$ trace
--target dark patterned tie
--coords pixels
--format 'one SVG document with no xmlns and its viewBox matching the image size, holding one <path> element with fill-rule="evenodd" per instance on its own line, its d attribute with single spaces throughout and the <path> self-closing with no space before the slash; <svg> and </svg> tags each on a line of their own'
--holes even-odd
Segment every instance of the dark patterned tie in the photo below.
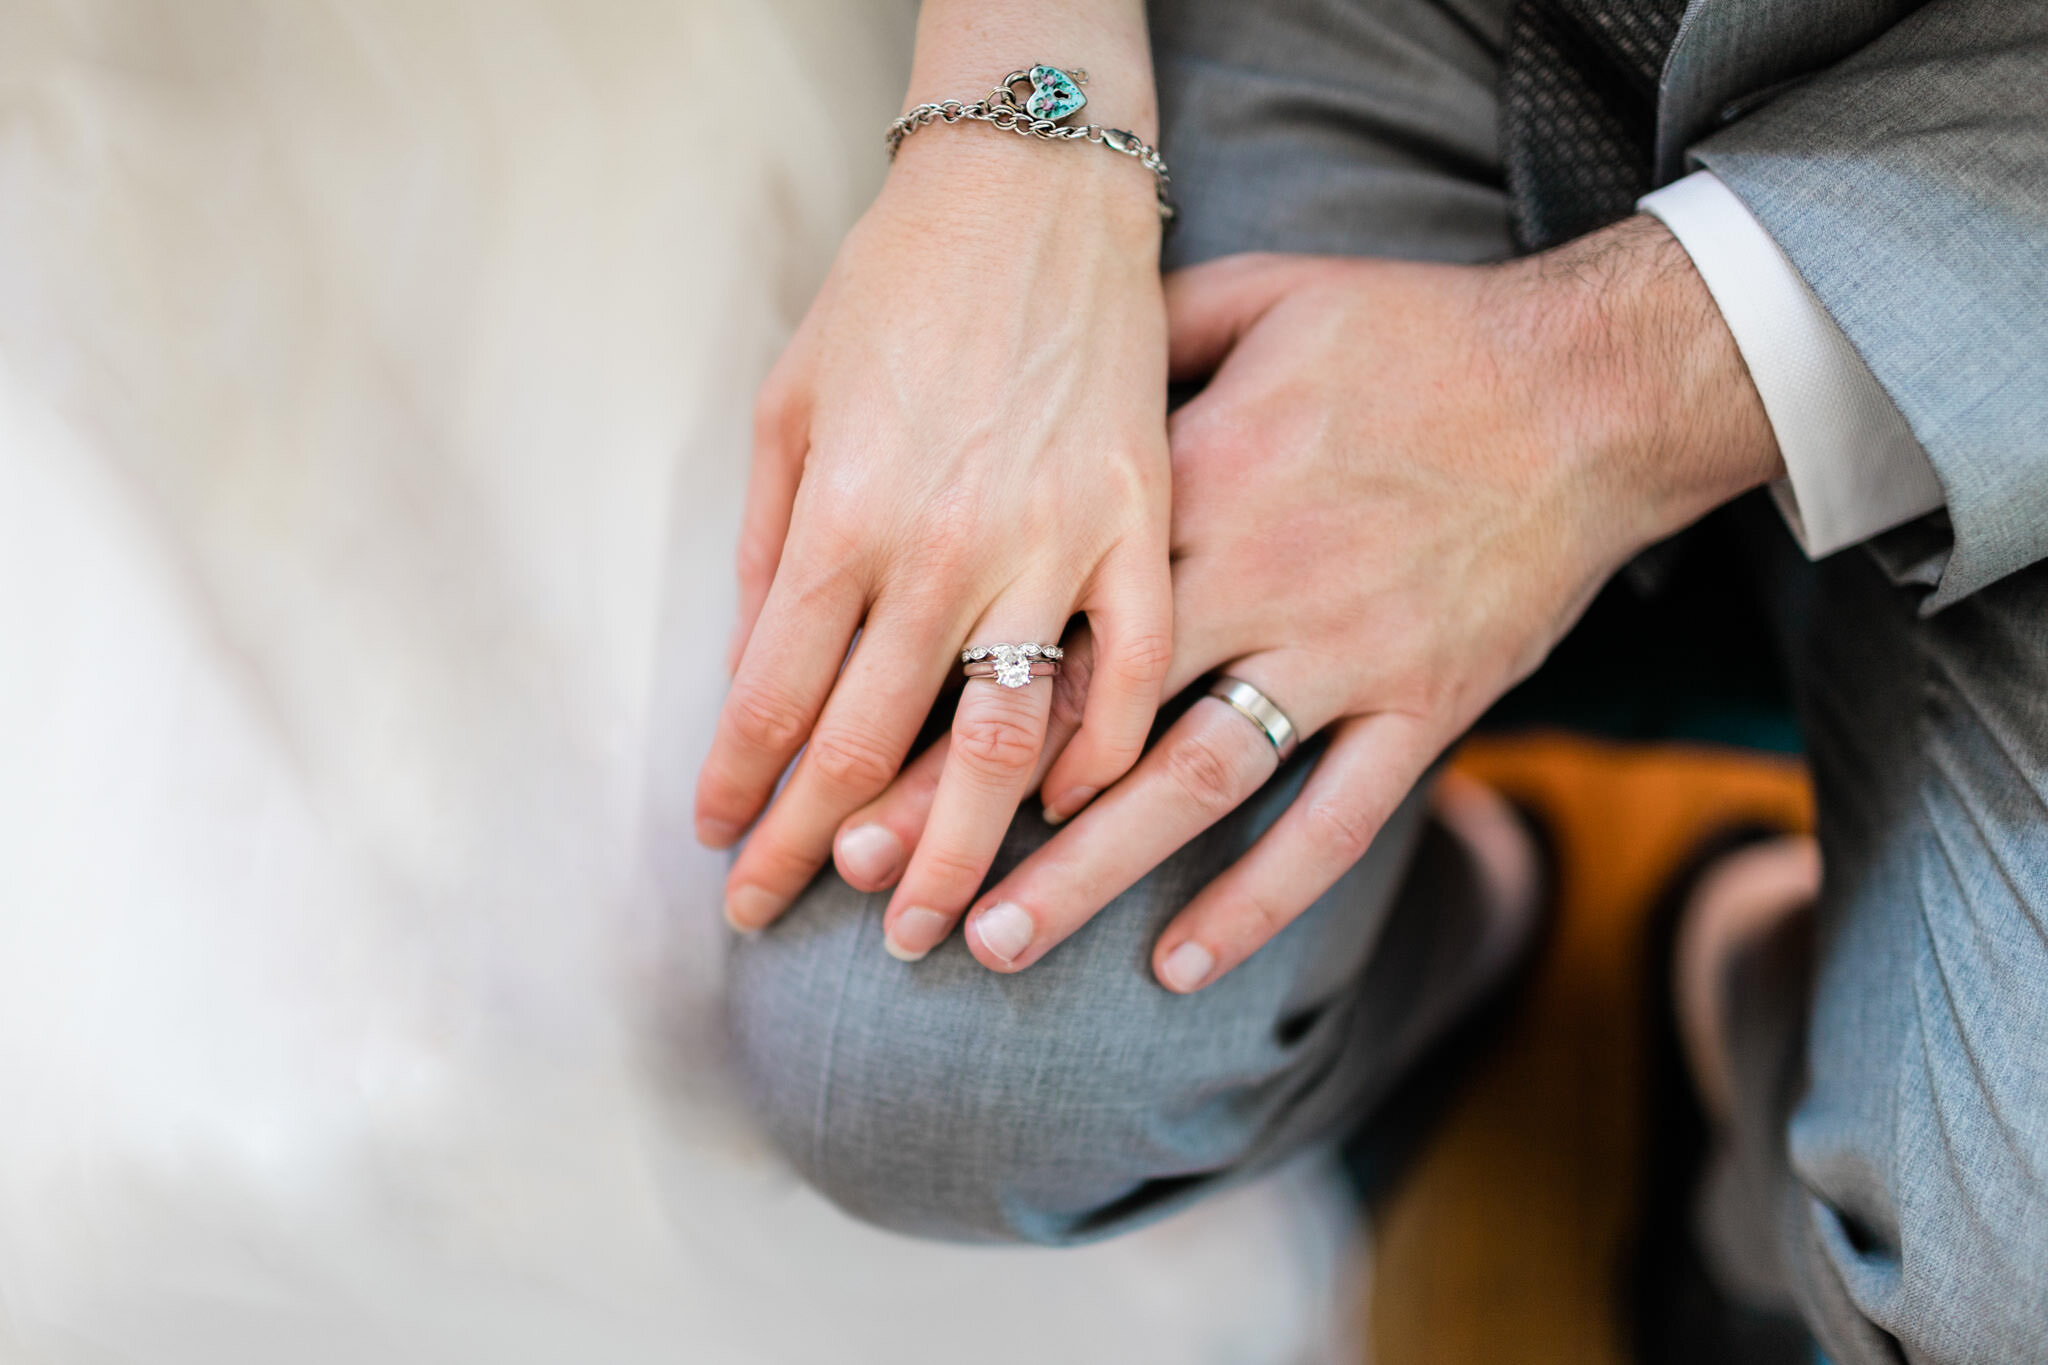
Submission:
<svg viewBox="0 0 2048 1365">
<path fill-rule="evenodd" d="M 1540 249 L 1584 234 L 1629 215 L 1637 197 L 1651 189 L 1659 77 L 1685 9 L 1685 0 L 1519 0 L 1510 18 L 1502 84 L 1503 154 L 1517 237 L 1525 248 Z"/>
</svg>

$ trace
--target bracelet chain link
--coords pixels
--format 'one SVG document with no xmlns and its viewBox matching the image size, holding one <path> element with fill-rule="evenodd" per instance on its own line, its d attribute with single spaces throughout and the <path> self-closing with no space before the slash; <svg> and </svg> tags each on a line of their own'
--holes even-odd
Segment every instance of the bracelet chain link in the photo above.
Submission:
<svg viewBox="0 0 2048 1365">
<path fill-rule="evenodd" d="M 1133 158 L 1153 174 L 1160 217 L 1170 222 L 1177 212 L 1169 194 L 1171 185 L 1168 169 L 1158 150 L 1131 132 L 1097 124 L 1067 125 L 1051 119 L 1035 118 L 1019 104 L 1013 87 L 1029 80 L 1029 71 L 1015 71 L 980 101 L 969 103 L 954 99 L 916 105 L 891 123 L 885 138 L 892 161 L 906 138 L 919 129 L 936 123 L 983 122 L 1001 130 L 1052 141 L 1088 141 Z M 1086 72 L 1076 69 L 1073 76 L 1085 82 Z"/>
</svg>

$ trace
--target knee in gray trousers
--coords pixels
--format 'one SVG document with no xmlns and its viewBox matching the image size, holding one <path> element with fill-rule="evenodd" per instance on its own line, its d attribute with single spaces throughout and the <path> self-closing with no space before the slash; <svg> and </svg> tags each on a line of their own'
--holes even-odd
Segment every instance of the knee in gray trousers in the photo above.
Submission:
<svg viewBox="0 0 2048 1365">
<path fill-rule="evenodd" d="M 1197 996 L 1173 996 L 1153 981 L 1148 955 L 1157 933 L 1186 900 L 1254 840 L 1299 788 L 1313 754 L 1305 752 L 1242 809 L 1155 872 L 1037 965 L 1009 976 L 977 964 L 955 936 L 919 964 L 900 963 L 884 953 L 879 919 L 887 897 L 856 892 L 828 870 L 776 927 L 736 944 L 727 979 L 733 1055 L 770 1137 L 807 1181 L 854 1216 L 903 1232 L 954 1240 L 1068 1243 L 1106 1235 L 1176 1207 L 1227 1180 L 1268 1167 L 1357 1117 L 1470 994 L 1476 903 L 1457 892 L 1470 871 L 1444 837 L 1432 831 L 1397 914 L 1392 893 L 1424 827 L 1419 797 L 1411 797 L 1361 865 L 1247 964 Z M 994 876 L 1050 835 L 1034 815 L 1018 816 Z"/>
</svg>

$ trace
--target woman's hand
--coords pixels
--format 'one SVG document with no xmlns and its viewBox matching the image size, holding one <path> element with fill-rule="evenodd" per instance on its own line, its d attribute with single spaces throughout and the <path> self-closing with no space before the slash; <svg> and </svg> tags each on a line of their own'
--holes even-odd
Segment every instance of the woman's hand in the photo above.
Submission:
<svg viewBox="0 0 2048 1365">
<path fill-rule="evenodd" d="M 1775 472 L 1776 443 L 1731 337 L 1680 247 L 1647 220 L 1624 224 L 1546 257 L 1491 269 L 1300 257 L 1241 257 L 1191 269 L 1169 283 L 1175 375 L 1215 377 L 1173 420 L 1176 651 L 1169 692 L 1218 669 L 1252 682 L 1306 734 L 1327 730 L 1331 741 L 1300 796 L 1250 852 L 1187 905 L 1155 946 L 1154 972 L 1173 991 L 1197 990 L 1241 962 L 1351 868 L 1434 758 L 1506 689 L 1536 667 L 1606 578 L 1636 550 Z M 978 901 L 965 930 L 971 952 L 999 972 L 1028 967 L 1159 862 L 1240 803 L 1272 775 L 1277 760 L 1264 732 L 1226 704 L 1206 698 L 1187 711 L 1130 774 Z M 839 861 L 846 872 L 871 825 L 913 842 L 930 760 L 920 760 L 882 800 L 847 820 Z M 1078 806 L 1054 773 L 1045 788 L 1054 815 Z"/>
<path fill-rule="evenodd" d="M 1049 144 L 966 124 L 926 129 L 907 141 L 882 195 L 845 243 L 827 283 L 759 399 L 754 470 L 741 549 L 742 604 L 732 687 L 698 785 L 698 836 L 723 847 L 762 817 L 729 875 L 726 914 L 738 928 L 759 929 L 780 914 L 822 866 L 842 818 L 884 791 L 967 644 L 1059 640 L 1073 614 L 1086 614 L 1097 656 L 1084 724 L 1057 761 L 1062 783 L 1105 788 L 1136 760 L 1153 717 L 1170 653 L 1165 313 L 1157 266 L 1160 226 L 1148 173 L 1127 159 L 1083 143 Z M 1044 682 L 1013 690 L 980 680 L 965 685 L 920 841 L 901 872 L 889 920 L 896 950 L 915 957 L 943 937 L 975 892 L 1038 765 L 1052 688 Z M 971 99 L 1009 67 L 1038 57 L 1035 45 L 961 91 Z M 764 817 L 760 813 L 799 747 L 804 754 Z"/>
</svg>

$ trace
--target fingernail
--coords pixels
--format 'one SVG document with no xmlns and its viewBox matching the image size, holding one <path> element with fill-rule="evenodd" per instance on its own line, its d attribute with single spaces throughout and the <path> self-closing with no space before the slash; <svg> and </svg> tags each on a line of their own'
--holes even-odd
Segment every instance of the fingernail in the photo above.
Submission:
<svg viewBox="0 0 2048 1365">
<path fill-rule="evenodd" d="M 726 848 L 737 840 L 741 832 L 740 827 L 728 821 L 707 817 L 699 817 L 695 823 L 696 837 L 701 844 L 714 848 Z"/>
<path fill-rule="evenodd" d="M 892 879 L 901 868 L 904 856 L 903 845 L 896 835 L 886 827 L 870 823 L 849 830 L 839 838 L 836 851 L 838 864 L 849 879 L 872 887 L 881 885 Z"/>
<path fill-rule="evenodd" d="M 1097 788 L 1081 787 L 1070 790 L 1056 801 L 1046 803 L 1043 812 L 1045 823 L 1052 825 L 1061 824 L 1086 805 L 1097 793 Z"/>
<path fill-rule="evenodd" d="M 784 907 L 784 901 L 759 887 L 744 885 L 728 891 L 724 909 L 726 920 L 731 927 L 740 933 L 754 933 L 767 925 Z"/>
<path fill-rule="evenodd" d="M 912 907 L 902 911 L 885 934 L 885 949 L 892 957 L 905 962 L 915 962 L 921 960 L 944 939 L 950 926 L 949 918 L 937 912 L 923 907 Z"/>
<path fill-rule="evenodd" d="M 983 945 L 990 953 L 1006 964 L 1013 962 L 1029 948 L 1035 933 L 1035 925 L 1029 914 L 1015 903 L 1000 902 L 979 913 L 974 922 L 975 930 Z"/>
<path fill-rule="evenodd" d="M 1214 955 L 1198 942 L 1187 941 L 1170 952 L 1160 966 L 1160 979 L 1169 989 L 1184 993 L 1196 990 L 1208 977 L 1215 967 Z"/>
</svg>

